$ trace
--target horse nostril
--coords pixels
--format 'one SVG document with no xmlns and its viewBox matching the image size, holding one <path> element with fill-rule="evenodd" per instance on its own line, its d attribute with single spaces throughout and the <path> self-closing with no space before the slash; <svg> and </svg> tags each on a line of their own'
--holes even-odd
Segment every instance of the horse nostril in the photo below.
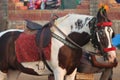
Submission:
<svg viewBox="0 0 120 80">
<path fill-rule="evenodd" d="M 110 58 L 112 58 L 112 56 L 110 55 L 107 56 Z"/>
</svg>

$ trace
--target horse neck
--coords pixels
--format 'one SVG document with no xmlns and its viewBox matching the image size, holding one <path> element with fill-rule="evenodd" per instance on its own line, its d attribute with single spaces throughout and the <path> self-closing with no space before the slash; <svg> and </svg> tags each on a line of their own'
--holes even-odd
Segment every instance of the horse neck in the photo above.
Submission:
<svg viewBox="0 0 120 80">
<path fill-rule="evenodd" d="M 74 14 L 70 14 L 68 15 L 67 15 L 63 17 L 59 18 L 55 21 L 55 25 L 64 33 L 67 35 L 71 33 L 72 32 L 76 32 L 81 33 L 85 32 L 89 34 L 90 34 L 90 30 L 88 25 L 87 25 L 89 21 L 93 18 L 93 16 L 79 15 Z M 83 21 L 82 24 L 84 26 L 76 28 L 75 21 L 76 23 L 78 19 L 82 20 Z M 59 31 L 55 31 L 55 33 L 59 34 Z"/>
</svg>

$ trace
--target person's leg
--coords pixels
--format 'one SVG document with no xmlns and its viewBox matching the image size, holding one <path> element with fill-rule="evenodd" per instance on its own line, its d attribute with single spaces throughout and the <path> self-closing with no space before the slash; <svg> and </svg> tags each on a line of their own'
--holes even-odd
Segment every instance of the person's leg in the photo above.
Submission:
<svg viewBox="0 0 120 80">
<path fill-rule="evenodd" d="M 86 53 L 85 52 L 81 59 L 80 63 L 78 67 L 78 72 L 83 73 L 99 73 L 103 71 L 104 69 L 105 68 L 100 68 L 93 66 L 93 65 L 90 59 L 90 54 Z"/>
<path fill-rule="evenodd" d="M 112 68 L 111 73 L 108 80 L 112 80 L 113 73 L 113 69 Z"/>
<path fill-rule="evenodd" d="M 100 80 L 112 80 L 112 69 L 110 67 L 109 69 L 105 69 L 102 73 L 101 78 L 100 76 Z"/>
</svg>

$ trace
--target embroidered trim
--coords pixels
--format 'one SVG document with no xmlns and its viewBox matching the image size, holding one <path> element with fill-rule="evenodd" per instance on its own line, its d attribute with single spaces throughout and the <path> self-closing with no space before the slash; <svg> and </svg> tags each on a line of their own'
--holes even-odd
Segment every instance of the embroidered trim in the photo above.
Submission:
<svg viewBox="0 0 120 80">
<path fill-rule="evenodd" d="M 100 27 L 107 27 L 105 26 L 110 27 L 112 26 L 112 22 L 105 22 L 101 23 L 98 23 L 97 26 Z"/>
<path fill-rule="evenodd" d="M 116 48 L 114 47 L 110 47 L 112 48 L 104 48 L 104 51 L 107 52 L 116 50 Z"/>
</svg>

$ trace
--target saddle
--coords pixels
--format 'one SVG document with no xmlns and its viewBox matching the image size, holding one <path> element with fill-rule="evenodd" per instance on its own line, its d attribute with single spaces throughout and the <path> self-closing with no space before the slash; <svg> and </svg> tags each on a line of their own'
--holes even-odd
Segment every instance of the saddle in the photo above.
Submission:
<svg viewBox="0 0 120 80">
<path fill-rule="evenodd" d="M 31 30 L 38 30 L 42 28 L 43 26 L 37 23 L 33 22 L 29 20 L 24 20 L 27 22 L 26 27 Z"/>
<path fill-rule="evenodd" d="M 33 22 L 29 20 L 26 20 L 27 24 L 26 26 L 27 28 L 25 31 L 26 33 L 31 34 L 31 33 L 34 34 L 35 32 L 36 36 L 36 45 L 39 46 L 43 47 L 44 48 L 50 43 L 51 39 L 51 32 L 49 23 L 47 23 L 43 26 L 37 23 Z"/>
<path fill-rule="evenodd" d="M 20 35 L 17 39 L 15 43 L 15 46 L 17 58 L 19 62 L 25 62 L 36 61 L 41 60 L 45 61 L 46 60 L 50 60 L 51 48 L 51 33 L 49 24 L 46 24 L 46 25 L 42 27 L 42 26 L 36 23 L 29 21 L 27 21 L 27 23 L 27 27 L 28 27 L 30 28 L 25 28 L 27 29 L 22 33 Z M 30 25 L 28 25 L 28 24 L 32 24 Z"/>
</svg>

